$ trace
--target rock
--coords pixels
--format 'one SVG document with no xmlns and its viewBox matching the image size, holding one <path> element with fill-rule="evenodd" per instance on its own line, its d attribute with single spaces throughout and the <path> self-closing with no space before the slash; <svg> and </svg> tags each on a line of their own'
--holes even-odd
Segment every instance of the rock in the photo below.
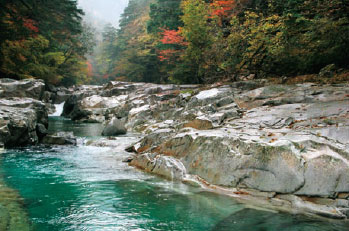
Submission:
<svg viewBox="0 0 349 231">
<path fill-rule="evenodd" d="M 124 108 L 124 103 L 128 96 L 124 95 L 109 97 L 103 97 L 98 95 L 86 96 L 79 99 L 79 96 L 72 95 L 66 102 L 64 106 L 63 115 L 72 119 L 73 120 L 79 120 L 85 122 L 104 122 L 109 112 L 120 111 Z M 67 114 L 68 110 L 70 112 Z M 127 110 L 126 114 L 129 112 Z"/>
<path fill-rule="evenodd" d="M 121 161 L 124 163 L 128 163 L 133 162 L 131 161 L 135 158 L 131 157 L 128 157 L 123 160 Z"/>
<path fill-rule="evenodd" d="M 337 197 L 340 199 L 349 199 L 349 193 L 339 193 Z"/>
<path fill-rule="evenodd" d="M 137 150 L 136 150 L 134 145 L 130 145 L 132 146 L 128 146 L 125 150 L 126 152 L 133 153 L 137 153 Z"/>
<path fill-rule="evenodd" d="M 156 94 L 162 92 L 162 88 L 160 87 L 153 87 L 149 88 L 145 90 L 145 94 Z"/>
<path fill-rule="evenodd" d="M 259 206 L 284 211 L 298 212 L 336 218 L 343 218 L 347 215 L 349 188 L 349 84 L 322 86 L 310 83 L 291 85 L 267 85 L 265 80 L 248 80 L 225 85 L 217 84 L 209 86 L 182 86 L 135 83 L 112 82 L 101 88 L 93 88 L 94 93 L 90 94 L 87 88 L 78 89 L 66 102 L 71 106 L 68 117 L 83 121 L 109 121 L 103 134 L 108 135 L 124 134 L 128 130 L 142 133 L 145 137 L 131 146 L 126 150 L 134 153 L 130 164 L 146 171 L 172 179 L 177 179 L 219 192 L 232 193 L 234 197 L 248 198 Z M 101 142 L 91 142 L 91 145 L 114 146 L 114 142 L 105 140 Z M 187 89 L 181 93 L 180 89 Z"/>
<path fill-rule="evenodd" d="M 339 211 L 343 214 L 348 218 L 349 216 L 349 208 L 339 208 Z"/>
<path fill-rule="evenodd" d="M 349 162 L 343 159 L 335 152 L 328 148 L 324 148 L 317 151 L 313 150 L 309 153 L 305 153 L 304 156 L 311 155 L 315 157 L 308 157 L 308 160 L 305 165 L 305 173 L 304 171 L 305 182 L 304 186 L 298 191 L 294 194 L 301 195 L 330 197 L 334 197 L 337 192 L 349 192 Z M 317 153 L 317 155 L 314 155 L 316 151 Z"/>
<path fill-rule="evenodd" d="M 87 97 L 95 95 L 98 95 L 98 92 L 103 88 L 100 86 L 94 86 L 82 85 L 75 89 L 74 90 L 73 94 L 69 96 L 64 105 L 62 116 L 69 118 L 73 120 L 78 120 L 86 117 L 93 113 L 87 112 L 79 105 L 80 101 Z"/>
<path fill-rule="evenodd" d="M 50 92 L 52 93 L 56 93 L 57 92 L 57 88 L 52 84 L 48 83 L 45 84 L 45 89 Z"/>
<path fill-rule="evenodd" d="M 218 88 L 214 88 L 207 90 L 202 91 L 197 94 L 198 95 L 193 96 L 189 102 L 188 103 L 188 108 L 192 108 L 198 106 L 198 105 L 202 106 L 207 105 L 212 103 L 216 103 L 219 100 L 227 96 L 232 94 L 232 90 L 230 87 L 225 86 Z"/>
<path fill-rule="evenodd" d="M 109 97 L 122 95 L 129 94 L 133 91 L 136 90 L 136 85 L 125 82 L 112 81 L 103 86 L 103 90 L 100 94 L 100 96 L 105 97 Z"/>
<path fill-rule="evenodd" d="M 182 180 L 184 179 L 186 174 L 186 170 L 183 164 L 178 160 L 174 158 L 166 156 L 161 155 L 157 155 L 155 156 L 152 154 L 144 153 L 146 154 L 139 155 L 134 158 L 133 159 L 130 164 L 137 167 L 142 169 L 148 172 L 151 172 L 169 179 L 174 180 Z"/>
<path fill-rule="evenodd" d="M 247 81 L 239 81 L 235 82 L 230 85 L 231 87 L 239 90 L 248 91 L 263 87 L 264 87 L 266 80 L 252 80 L 254 81 L 249 80 Z"/>
<path fill-rule="evenodd" d="M 125 127 L 125 123 L 117 118 L 113 117 L 108 123 L 104 129 L 102 133 L 103 136 L 112 136 L 125 134 L 127 133 L 127 129 Z"/>
<path fill-rule="evenodd" d="M 25 97 L 34 99 L 39 100 L 42 98 L 45 88 L 45 85 L 43 80 L 31 79 L 27 79 L 18 81 L 10 79 L 0 79 L 0 98 L 9 97 Z"/>
<path fill-rule="evenodd" d="M 234 97 L 232 96 L 228 96 L 226 97 L 225 97 L 219 100 L 218 101 L 216 104 L 218 107 L 222 107 L 232 103 L 234 102 Z"/>
<path fill-rule="evenodd" d="M 66 91 L 58 90 L 60 91 L 57 91 L 55 95 L 53 97 L 53 103 L 55 104 L 59 104 L 63 102 L 67 101 L 71 94 Z"/>
<path fill-rule="evenodd" d="M 74 136 L 72 132 L 59 132 L 54 134 L 45 136 L 42 141 L 43 144 L 52 145 L 77 145 L 77 140 L 75 136 Z"/>
<path fill-rule="evenodd" d="M 36 129 L 37 135 L 39 139 L 40 140 L 48 134 L 48 130 L 47 129 L 43 124 L 39 123 L 36 125 Z"/>
<path fill-rule="evenodd" d="M 46 128 L 48 125 L 48 115 L 46 107 L 42 102 L 29 98 L 10 98 L 6 99 L 0 99 L 0 143 L 3 143 L 5 147 L 15 147 L 20 146 L 38 144 L 39 138 L 44 134 L 38 133 L 37 126 L 40 123 L 39 127 L 43 126 Z"/>
<path fill-rule="evenodd" d="M 50 103 L 51 101 L 51 92 L 45 91 L 44 92 L 42 97 L 42 101 L 46 103 Z"/>
<path fill-rule="evenodd" d="M 196 119 L 194 120 L 184 124 L 183 126 L 184 128 L 189 127 L 199 130 L 208 130 L 213 128 L 212 122 L 208 120 L 202 119 Z"/>
</svg>

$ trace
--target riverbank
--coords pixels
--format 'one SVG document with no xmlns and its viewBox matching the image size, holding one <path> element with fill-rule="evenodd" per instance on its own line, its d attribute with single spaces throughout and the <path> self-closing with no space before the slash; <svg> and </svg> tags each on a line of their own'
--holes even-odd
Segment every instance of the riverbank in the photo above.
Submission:
<svg viewBox="0 0 349 231">
<path fill-rule="evenodd" d="M 26 231 L 30 231 L 31 227 L 28 215 L 23 205 L 23 200 L 20 196 L 18 192 L 13 189 L 8 187 L 5 183 L 3 178 L 3 174 L 4 173 L 0 172 L 0 230 L 7 231 L 19 231 L 17 230 Z M 1 152 L 0 154 L 0 166 L 2 161 Z"/>
<path fill-rule="evenodd" d="M 254 80 L 225 84 L 219 83 L 212 85 L 161 85 L 141 83 L 111 82 L 103 86 L 79 86 L 67 97 L 62 115 L 80 123 L 102 123 L 103 128 L 97 131 L 98 135 L 105 134 L 107 138 L 90 141 L 89 145 L 116 148 L 118 140 L 110 137 L 126 133 L 141 133 L 141 139 L 125 149 L 132 153 L 126 160 L 130 165 L 172 180 L 176 180 L 212 191 L 229 195 L 241 201 L 264 208 L 346 220 L 349 212 L 349 89 L 349 84 L 336 84 L 320 85 L 312 83 L 289 85 L 275 85 L 263 80 Z M 92 133 L 98 130 L 92 129 Z"/>
<path fill-rule="evenodd" d="M 146 136 L 127 150 L 134 153 L 129 160 L 131 165 L 141 169 L 164 177 L 202 186 L 214 191 L 223 192 L 260 206 L 284 211 L 304 213 L 346 220 L 349 210 L 349 163 L 348 159 L 349 115 L 349 86 L 345 84 L 319 85 L 310 83 L 291 85 L 276 85 L 260 80 L 206 86 L 190 85 L 164 85 L 112 82 L 101 88 L 94 88 L 74 93 L 66 102 L 63 115 L 82 122 L 101 122 L 117 130 L 124 126 L 130 132 L 140 132 Z"/>
<path fill-rule="evenodd" d="M 184 184 L 176 180 L 167 180 L 152 174 L 144 173 L 122 161 L 130 155 L 123 150 L 131 143 L 135 142 L 140 138 L 130 133 L 125 135 L 111 138 L 104 138 L 93 135 L 89 132 L 103 128 L 102 124 L 80 123 L 75 123 L 69 120 L 56 117 L 49 120 L 50 132 L 64 131 L 73 132 L 78 138 L 78 146 L 34 146 L 18 149 L 7 149 L 3 154 L 0 169 L 5 178 L 7 185 L 16 189 L 23 208 L 27 215 L 34 231 L 89 230 L 158 230 L 189 231 L 210 230 L 214 231 L 227 230 L 283 230 L 286 226 L 288 231 L 344 231 L 348 226 L 347 222 L 313 218 L 308 216 L 279 212 L 272 210 L 261 209 L 248 203 L 240 203 L 234 198 L 212 192 L 203 188 Z"/>
</svg>

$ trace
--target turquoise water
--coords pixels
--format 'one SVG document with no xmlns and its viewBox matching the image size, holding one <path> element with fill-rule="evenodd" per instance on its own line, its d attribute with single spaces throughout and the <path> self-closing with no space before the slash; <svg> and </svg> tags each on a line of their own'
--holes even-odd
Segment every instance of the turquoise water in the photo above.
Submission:
<svg viewBox="0 0 349 231">
<path fill-rule="evenodd" d="M 41 231 L 70 230 L 172 230 L 209 230 L 216 231 L 229 230 L 238 231 L 242 230 L 275 231 L 280 230 L 301 231 L 325 231 L 348 230 L 348 224 L 337 222 L 320 221 L 301 216 L 279 213 L 274 213 L 250 209 L 236 202 L 231 198 L 211 193 L 176 182 L 168 181 L 139 171 L 121 162 L 128 154 L 122 150 L 129 144 L 136 140 L 131 136 L 118 137 L 119 146 L 115 148 L 95 147 L 80 145 L 76 147 L 43 147 L 8 150 L 0 155 L 0 173 L 4 178 L 8 186 L 16 189 L 24 200 L 23 205 L 28 214 L 33 230 Z M 51 131 L 58 130 L 72 131 L 79 136 L 98 136 L 101 128 L 99 124 L 76 124 L 66 120 L 50 120 Z"/>
</svg>

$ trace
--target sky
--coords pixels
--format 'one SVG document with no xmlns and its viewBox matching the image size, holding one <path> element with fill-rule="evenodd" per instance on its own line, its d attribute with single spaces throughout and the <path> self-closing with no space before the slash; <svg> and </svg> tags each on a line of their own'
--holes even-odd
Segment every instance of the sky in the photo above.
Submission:
<svg viewBox="0 0 349 231">
<path fill-rule="evenodd" d="M 83 9 L 86 13 L 91 15 L 97 19 L 105 21 L 106 23 L 110 23 L 116 27 L 118 27 L 118 23 L 120 18 L 120 16 L 123 12 L 124 8 L 128 5 L 128 0 L 78 0 L 79 7 Z"/>
</svg>

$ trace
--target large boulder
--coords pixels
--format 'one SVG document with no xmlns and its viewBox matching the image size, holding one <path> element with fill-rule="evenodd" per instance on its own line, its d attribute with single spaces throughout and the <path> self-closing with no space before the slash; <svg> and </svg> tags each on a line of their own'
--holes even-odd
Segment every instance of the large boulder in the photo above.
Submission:
<svg viewBox="0 0 349 231">
<path fill-rule="evenodd" d="M 103 136 L 113 136 L 125 134 L 127 133 L 127 130 L 125 126 L 125 123 L 121 120 L 115 117 L 108 122 L 102 133 Z"/>
<path fill-rule="evenodd" d="M 81 99 L 77 96 L 73 94 L 66 102 L 64 106 L 63 115 L 72 119 L 73 120 L 79 120 L 83 122 L 104 122 L 108 116 L 108 114 L 112 112 L 116 112 L 124 106 L 124 103 L 128 96 L 125 95 L 109 97 L 104 97 L 97 95 L 87 96 Z M 68 110 L 70 112 L 67 114 Z"/>
<path fill-rule="evenodd" d="M 29 98 L 10 98 L 6 99 L 0 99 L 0 143 L 3 143 L 5 147 L 11 147 L 22 146 L 26 145 L 37 144 L 39 141 L 45 134 L 44 128 L 47 128 L 48 124 L 48 115 L 46 107 L 42 102 Z"/>
<path fill-rule="evenodd" d="M 62 116 L 73 119 L 74 120 L 78 120 L 87 116 L 86 112 L 85 112 L 81 109 L 79 105 L 80 101 L 86 97 L 97 95 L 101 91 L 102 87 L 100 86 L 83 85 L 74 89 L 74 90 L 73 94 L 69 95 L 65 102 L 62 114 Z"/>
<path fill-rule="evenodd" d="M 0 98 L 9 97 L 25 97 L 32 98 L 37 100 L 41 100 L 42 97 L 45 90 L 45 85 L 43 81 L 44 80 L 31 79 L 27 79 L 19 81 L 10 79 L 0 79 Z"/>
</svg>

